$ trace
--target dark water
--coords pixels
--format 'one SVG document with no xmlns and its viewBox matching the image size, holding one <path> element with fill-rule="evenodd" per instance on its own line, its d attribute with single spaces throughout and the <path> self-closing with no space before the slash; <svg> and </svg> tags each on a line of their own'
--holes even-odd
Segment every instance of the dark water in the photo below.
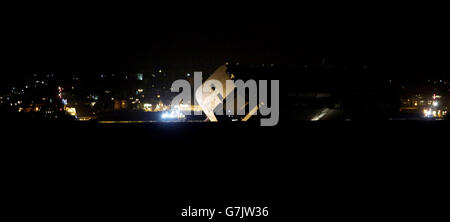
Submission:
<svg viewBox="0 0 450 222">
<path fill-rule="evenodd" d="M 3 179 L 7 195 L 8 209 L 23 209 L 29 216 L 44 217 L 54 221 L 64 218 L 122 219 L 126 220 L 142 218 L 150 220 L 155 217 L 178 221 L 186 220 L 179 216 L 181 208 L 191 205 L 207 207 L 242 204 L 269 205 L 273 210 L 271 217 L 265 219 L 276 221 L 293 218 L 311 218 L 322 219 L 345 218 L 349 220 L 397 218 L 428 218 L 434 212 L 439 212 L 443 206 L 434 200 L 444 195 L 448 165 L 448 135 L 450 124 L 445 121 L 317 122 L 281 122 L 276 127 L 261 127 L 254 123 L 250 124 L 234 123 L 163 123 L 107 124 L 83 122 L 4 122 L 2 136 Z"/>
</svg>

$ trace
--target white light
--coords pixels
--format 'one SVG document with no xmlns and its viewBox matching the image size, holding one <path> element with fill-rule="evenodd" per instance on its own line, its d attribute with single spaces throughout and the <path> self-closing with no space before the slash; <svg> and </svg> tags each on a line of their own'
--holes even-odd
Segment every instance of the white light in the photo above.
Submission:
<svg viewBox="0 0 450 222">
<path fill-rule="evenodd" d="M 329 111 L 329 110 L 330 109 L 326 108 L 324 109 L 319 113 L 310 120 L 312 121 L 317 121 L 323 118 Z"/>
<path fill-rule="evenodd" d="M 167 111 L 162 113 L 162 119 L 180 119 L 186 117 L 180 112 L 178 111 L 180 110 L 170 110 L 172 111 Z"/>
<path fill-rule="evenodd" d="M 431 104 L 436 107 L 440 104 L 436 101 L 435 101 Z"/>
<path fill-rule="evenodd" d="M 425 117 L 429 117 L 432 116 L 432 110 L 431 109 L 425 110 L 427 109 L 424 109 L 424 113 Z"/>
</svg>

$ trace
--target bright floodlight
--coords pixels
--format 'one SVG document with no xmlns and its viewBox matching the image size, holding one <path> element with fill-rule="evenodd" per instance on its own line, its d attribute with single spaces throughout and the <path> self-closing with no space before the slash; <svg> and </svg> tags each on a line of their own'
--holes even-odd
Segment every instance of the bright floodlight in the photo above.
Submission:
<svg viewBox="0 0 450 222">
<path fill-rule="evenodd" d="M 435 101 L 431 104 L 436 107 L 439 105 L 437 101 Z"/>
<path fill-rule="evenodd" d="M 180 119 L 186 117 L 178 110 L 169 110 L 171 111 L 166 111 L 162 113 L 161 118 L 164 119 Z"/>
</svg>

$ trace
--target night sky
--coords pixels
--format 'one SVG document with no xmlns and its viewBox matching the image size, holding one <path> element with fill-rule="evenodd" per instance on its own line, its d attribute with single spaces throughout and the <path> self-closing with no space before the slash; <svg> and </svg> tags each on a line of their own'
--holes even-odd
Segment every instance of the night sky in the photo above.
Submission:
<svg viewBox="0 0 450 222">
<path fill-rule="evenodd" d="M 208 72 L 227 61 L 248 64 L 270 63 L 291 65 L 318 64 L 322 63 L 348 65 L 366 65 L 372 69 L 392 73 L 410 73 L 415 76 L 425 73 L 440 73 L 449 71 L 448 63 L 450 45 L 444 18 L 438 13 L 432 15 L 412 12 L 407 14 L 396 12 L 388 14 L 376 10 L 368 14 L 363 9 L 351 14 L 337 10 L 332 13 L 316 11 L 319 13 L 285 13 L 277 14 L 257 13 L 245 13 L 234 15 L 220 11 L 225 16 L 211 15 L 197 15 L 153 14 L 136 16 L 119 12 L 105 14 L 94 12 L 86 14 L 82 11 L 66 14 L 64 10 L 53 13 L 35 12 L 3 20 L 3 47 L 4 62 L 2 79 L 6 79 L 32 72 L 136 72 L 161 68 L 179 72 L 190 72 L 196 70 Z"/>
</svg>

